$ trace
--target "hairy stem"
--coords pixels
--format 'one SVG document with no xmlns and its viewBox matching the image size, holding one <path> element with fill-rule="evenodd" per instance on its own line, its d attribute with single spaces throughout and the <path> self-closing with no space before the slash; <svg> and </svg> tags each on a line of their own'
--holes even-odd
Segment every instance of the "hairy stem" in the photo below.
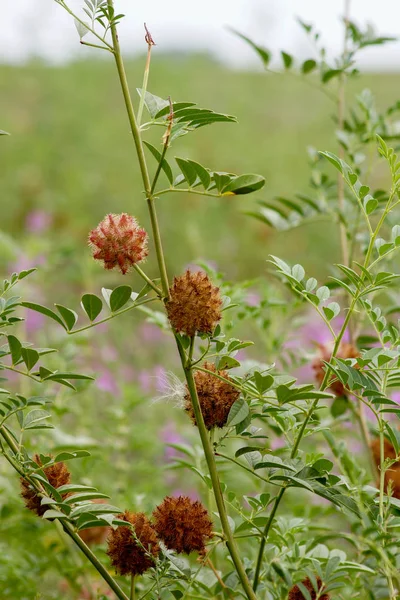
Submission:
<svg viewBox="0 0 400 600">
<path fill-rule="evenodd" d="M 249 600 L 256 600 L 256 597 L 248 579 L 246 572 L 240 558 L 240 555 L 233 534 L 230 527 L 225 504 L 220 484 L 215 458 L 209 436 L 204 422 L 191 365 L 187 363 L 184 351 L 177 337 L 176 339 L 188 388 L 191 398 L 193 409 L 201 440 L 213 488 L 214 495 L 227 545 L 243 588 Z"/>
<path fill-rule="evenodd" d="M 148 82 L 150 68 L 151 54 L 153 44 L 149 38 L 148 43 L 148 47 L 145 67 L 142 87 L 140 97 L 140 101 L 139 105 L 137 118 L 138 126 L 140 127 L 143 111 Z M 147 39 L 147 34 L 146 37 Z"/>
<path fill-rule="evenodd" d="M 111 30 L 114 54 L 117 69 L 131 130 L 135 145 L 140 169 L 146 195 L 153 233 L 156 252 L 160 273 L 164 297 L 168 299 L 169 293 L 168 279 L 162 246 L 158 222 L 151 190 L 151 185 L 139 128 L 136 120 L 123 61 L 120 48 L 117 30 L 115 24 L 111 24 Z M 108 6 L 113 8 L 113 0 L 108 0 Z"/>
<path fill-rule="evenodd" d="M 218 476 L 213 452 L 201 411 L 191 367 L 186 364 L 186 357 L 183 349 L 176 337 L 183 368 L 190 393 L 204 451 L 213 487 L 215 497 L 227 545 L 243 587 L 249 600 L 257 600 L 252 589 L 240 557 L 229 523 Z M 116 27 L 112 24 L 111 29 L 114 53 L 117 68 L 134 140 L 137 152 L 149 210 L 164 296 L 166 300 L 169 296 L 169 286 L 159 228 L 152 191 L 153 187 L 150 182 L 140 134 L 133 108 L 120 49 Z M 108 0 L 108 5 L 113 7 L 113 0 Z"/>
<path fill-rule="evenodd" d="M 338 110 L 337 114 L 338 120 L 338 128 L 339 132 L 343 131 L 345 115 L 345 100 L 346 74 L 342 72 L 339 79 L 338 100 Z M 340 225 L 340 233 L 342 256 L 343 264 L 347 266 L 349 265 L 349 250 L 347 236 L 346 225 L 341 220 Z M 346 58 L 347 51 L 348 31 L 350 4 L 350 0 L 344 0 L 344 36 L 342 56 L 344 61 Z M 344 210 L 345 199 L 344 188 L 345 184 L 342 175 L 338 173 L 337 187 L 338 191 L 338 203 L 340 212 L 343 216 Z M 344 149 L 340 143 L 338 155 L 340 159 L 344 159 Z"/>
<path fill-rule="evenodd" d="M 334 347 L 330 358 L 330 362 L 336 356 L 341 342 L 357 303 L 362 284 L 365 278 L 365 274 L 363 272 L 360 277 L 360 283 L 357 289 L 345 318 L 341 329 L 335 340 Z M 383 213 L 371 237 L 364 262 L 364 269 L 367 269 L 370 262 L 375 242 L 384 221 L 389 211 L 392 200 L 392 195 L 391 195 Z M 301 426 L 293 446 L 291 454 L 291 458 L 295 458 L 299 447 L 313 413 L 318 404 L 319 400 L 315 399 L 312 403 Z M 268 520 L 264 532 L 264 536 L 261 541 L 257 561 L 257 566 L 253 586 L 254 591 L 258 588 L 259 577 L 262 561 L 262 557 L 271 523 Z M 276 498 L 272 513 L 275 513 L 287 488 L 285 486 L 281 491 Z M 329 370 L 326 371 L 319 390 L 323 391 L 328 387 L 330 376 Z"/>
<path fill-rule="evenodd" d="M 130 595 L 130 600 L 135 600 L 136 596 L 135 589 L 135 576 L 133 573 L 131 577 Z"/>
</svg>

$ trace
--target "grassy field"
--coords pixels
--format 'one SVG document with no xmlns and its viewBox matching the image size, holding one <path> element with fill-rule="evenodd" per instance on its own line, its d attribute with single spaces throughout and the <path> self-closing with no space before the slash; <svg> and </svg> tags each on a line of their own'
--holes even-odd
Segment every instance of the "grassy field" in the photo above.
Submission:
<svg viewBox="0 0 400 600">
<path fill-rule="evenodd" d="M 132 142 L 113 64 L 100 62 L 79 62 L 56 68 L 34 63 L 23 67 L 0 66 L 0 127 L 13 135 L 0 143 L 1 218 L 0 229 L 0 269 L 5 275 L 13 268 L 37 265 L 41 268 L 28 288 L 30 299 L 49 305 L 56 301 L 76 308 L 80 294 L 121 284 L 121 276 L 106 273 L 93 263 L 86 248 L 87 233 L 109 212 L 131 212 L 145 228 L 150 228 Z M 253 172 L 266 176 L 266 186 L 258 195 L 233 198 L 214 199 L 178 194 L 160 198 L 158 202 L 169 272 L 178 275 L 185 266 L 199 259 L 211 261 L 230 279 L 264 278 L 269 252 L 303 264 L 316 276 L 324 276 L 324 260 L 335 261 L 339 256 L 337 228 L 331 224 L 305 225 L 305 230 L 279 234 L 243 214 L 254 205 L 256 199 L 308 190 L 307 145 L 336 152 L 333 113 L 336 107 L 320 91 L 290 75 L 231 71 L 203 56 L 155 56 L 148 90 L 176 101 L 195 101 L 201 106 L 237 116 L 239 123 L 214 125 L 177 140 L 170 154 L 191 158 L 214 170 L 242 173 Z M 155 329 L 133 317 L 99 332 L 101 344 L 91 335 L 65 340 L 57 330 L 40 322 L 30 322 L 19 332 L 29 341 L 62 349 L 66 367 L 74 367 L 98 376 L 98 382 L 76 396 L 67 391 L 55 394 L 53 411 L 57 428 L 52 434 L 34 434 L 28 444 L 29 449 L 89 447 L 95 456 L 74 466 L 74 478 L 88 484 L 96 484 L 117 503 L 149 510 L 168 491 L 180 489 L 190 493 L 197 485 L 196 475 L 165 470 L 170 457 L 164 443 L 185 441 L 191 446 L 198 442 L 193 428 L 171 402 L 152 402 L 158 394 L 154 382 L 164 367 L 174 368 L 170 342 L 161 342 Z M 17 482 L 3 463 L 0 468 L 0 592 L 2 600 L 59 599 L 60 591 L 49 586 L 60 566 L 46 559 L 55 547 L 65 569 L 73 571 L 68 553 L 50 527 L 42 537 L 36 536 L 42 524 L 22 511 Z M 392 104 L 398 96 L 397 75 L 362 75 L 348 90 L 349 101 L 366 86 L 376 93 L 379 108 Z M 40 209 L 50 217 L 45 232 L 39 233 L 26 225 L 32 212 Z M 132 89 L 141 85 L 143 59 L 127 63 Z M 301 493 L 293 500 L 292 513 L 313 518 L 315 507 L 303 503 Z M 252 356 L 271 363 L 275 356 L 266 356 L 267 342 L 258 346 Z M 156 264 L 151 255 L 148 262 L 148 273 L 155 276 Z M 159 131 L 150 131 L 147 139 L 157 146 Z M 233 483 L 238 489 L 247 492 L 247 478 Z M 44 547 L 37 553 L 37 539 Z M 37 391 L 24 388 L 24 394 Z M 133 332 L 126 337 L 126 326 Z"/>
<path fill-rule="evenodd" d="M 141 201 L 141 186 L 131 138 L 113 66 L 110 62 L 77 63 L 55 68 L 34 64 L 23 67 L 0 66 L 0 104 L 1 126 L 12 134 L 0 147 L 2 214 L 2 229 L 19 241 L 23 233 L 26 216 L 33 208 L 41 207 L 54 215 L 53 230 L 60 248 L 73 252 L 85 242 L 87 231 L 109 211 L 131 211 L 147 226 L 146 206 Z M 266 186 L 258 196 L 268 198 L 307 189 L 308 176 L 306 146 L 335 151 L 333 112 L 335 107 L 320 91 L 292 76 L 230 71 L 204 57 L 159 57 L 155 53 L 149 87 L 150 91 L 163 97 L 171 95 L 173 99 L 195 101 L 202 106 L 237 116 L 239 124 L 223 124 L 205 128 L 178 141 L 170 154 L 189 157 L 215 170 L 261 173 L 266 179 Z M 243 216 L 242 211 L 253 206 L 255 197 L 217 200 L 175 195 L 159 201 L 160 220 L 165 237 L 170 270 L 178 271 L 189 261 L 200 257 L 214 260 L 229 276 L 258 276 L 263 272 L 265 258 L 273 245 L 276 252 L 283 248 L 288 258 L 295 255 L 306 262 L 309 258 L 306 238 L 300 243 L 297 234 L 273 236 L 272 232 Z M 388 75 L 362 75 L 348 90 L 349 101 L 366 86 L 376 91 L 378 106 L 383 107 L 392 103 L 396 97 L 397 77 Z M 128 73 L 132 88 L 140 86 L 143 60 L 129 62 Z M 336 252 L 336 233 L 330 229 L 319 237 L 328 254 Z M 158 131 L 150 131 L 148 139 L 159 145 Z M 315 255 L 312 266 L 318 269 L 319 259 Z"/>
</svg>

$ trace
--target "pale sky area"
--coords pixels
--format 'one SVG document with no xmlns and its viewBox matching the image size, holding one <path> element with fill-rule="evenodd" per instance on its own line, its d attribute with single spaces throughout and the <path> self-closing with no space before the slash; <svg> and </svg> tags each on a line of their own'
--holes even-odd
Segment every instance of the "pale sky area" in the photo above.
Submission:
<svg viewBox="0 0 400 600">
<path fill-rule="evenodd" d="M 244 67 L 258 64 L 251 50 L 227 30 L 227 25 L 235 28 L 277 53 L 281 48 L 305 58 L 313 58 L 313 51 L 303 31 L 296 22 L 296 17 L 315 24 L 322 35 L 330 55 L 338 52 L 342 44 L 342 26 L 340 18 L 343 11 L 344 0 L 201 0 L 197 2 L 193 0 L 115 0 L 117 12 L 127 13 L 120 26 L 120 38 L 126 52 L 145 51 L 142 22 L 146 22 L 157 44 L 157 51 L 207 51 L 234 67 Z M 36 56 L 54 62 L 69 60 L 98 52 L 81 47 L 72 18 L 53 0 L 0 0 L 1 7 L 0 38 L 0 62 L 21 62 Z M 351 19 L 364 26 L 368 22 L 374 25 L 380 35 L 400 36 L 400 0 L 351 0 Z M 383 47 L 378 46 L 363 50 L 358 67 L 365 69 L 381 69 L 400 70 L 400 40 Z M 83 5 L 83 0 L 69 0 L 70 7 L 77 9 Z"/>
</svg>

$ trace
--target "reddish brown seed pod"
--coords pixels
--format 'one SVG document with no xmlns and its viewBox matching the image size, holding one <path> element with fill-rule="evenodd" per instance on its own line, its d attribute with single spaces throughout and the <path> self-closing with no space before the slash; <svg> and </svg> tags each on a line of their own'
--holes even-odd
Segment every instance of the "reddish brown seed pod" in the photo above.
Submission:
<svg viewBox="0 0 400 600">
<path fill-rule="evenodd" d="M 330 344 L 320 344 L 318 347 L 318 356 L 313 360 L 312 365 L 315 374 L 315 378 L 318 384 L 321 385 L 325 376 L 325 366 L 324 362 L 329 362 L 332 354 L 333 346 Z M 337 358 L 342 359 L 356 358 L 360 356 L 358 350 L 351 344 L 342 342 L 339 346 L 336 356 Z M 329 388 L 337 397 L 346 396 L 347 394 L 343 385 L 340 381 L 337 380 L 331 384 Z"/>
<path fill-rule="evenodd" d="M 289 592 L 288 600 L 304 600 L 304 596 L 299 587 L 296 585 L 291 588 Z M 308 577 L 301 582 L 310 594 L 312 600 L 314 600 L 318 597 L 311 582 Z M 330 600 L 329 594 L 325 594 L 318 596 L 319 600 Z M 318 591 L 321 591 L 322 583 L 321 579 L 317 578 Z"/>
<path fill-rule="evenodd" d="M 221 428 L 226 425 L 231 407 L 240 395 L 240 391 L 228 383 L 211 374 L 200 371 L 196 371 L 194 377 L 198 396 L 206 428 L 210 430 L 216 427 Z M 189 391 L 186 386 L 186 392 L 184 398 L 184 407 L 195 425 L 197 425 Z M 214 365 L 206 362 L 204 368 L 217 374 L 225 379 L 229 380 L 229 373 L 225 370 L 217 371 Z"/>
<path fill-rule="evenodd" d="M 170 298 L 166 304 L 168 317 L 172 326 L 177 332 L 186 334 L 191 337 L 198 333 L 202 333 L 211 334 L 221 317 L 221 311 L 222 301 L 219 288 L 213 285 L 206 273 L 202 272 L 192 272 L 188 269 L 185 274 L 179 277 L 174 277 L 174 282 L 170 289 Z"/>
<path fill-rule="evenodd" d="M 158 536 L 164 543 L 166 547 L 179 553 L 189 554 L 194 551 L 204 553 L 207 541 L 212 538 L 212 523 L 207 510 L 201 502 L 191 500 L 189 497 L 183 496 L 177 497 L 166 497 L 160 505 L 153 511 L 154 527 Z"/>
<path fill-rule="evenodd" d="M 148 236 L 145 230 L 140 228 L 135 218 L 125 213 L 120 214 L 109 214 L 100 222 L 98 226 L 89 233 L 88 243 L 92 250 L 94 260 L 103 261 L 105 269 L 110 270 L 116 268 L 120 270 L 122 274 L 126 274 L 134 264 L 142 262 L 148 254 L 147 243 Z"/>
<path fill-rule="evenodd" d="M 27 508 L 39 516 L 43 516 L 49 506 L 41 506 L 41 497 L 26 479 L 22 478 L 20 479 L 21 487 L 21 495 Z M 50 484 L 56 489 L 71 482 L 71 475 L 64 462 L 60 462 L 43 469 L 43 470 Z M 33 459 L 38 466 L 42 466 L 39 456 L 35 455 Z M 63 498 L 67 497 L 66 493 Z"/>
<path fill-rule="evenodd" d="M 113 528 L 108 537 L 108 548 L 107 552 L 116 571 L 121 575 L 138 575 L 142 574 L 154 565 L 154 560 L 159 554 L 159 547 L 156 533 L 149 520 L 143 513 L 137 513 L 126 511 L 117 517 L 129 523 L 133 526 L 135 535 L 129 526 L 119 526 L 114 530 Z"/>
</svg>

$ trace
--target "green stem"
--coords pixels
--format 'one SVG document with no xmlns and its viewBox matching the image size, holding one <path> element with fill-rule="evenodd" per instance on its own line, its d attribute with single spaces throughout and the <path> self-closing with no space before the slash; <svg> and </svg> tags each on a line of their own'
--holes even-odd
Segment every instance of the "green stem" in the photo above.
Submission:
<svg viewBox="0 0 400 600">
<path fill-rule="evenodd" d="M 193 409 L 201 440 L 212 484 L 214 495 L 220 518 L 222 527 L 226 540 L 226 544 L 231 556 L 243 588 L 249 600 L 256 600 L 256 597 L 248 579 L 246 572 L 240 558 L 240 555 L 233 534 L 230 527 L 227 513 L 218 475 L 215 458 L 207 430 L 204 421 L 197 393 L 193 372 L 190 366 L 185 366 L 186 360 L 184 351 L 177 337 L 176 336 L 177 345 L 185 375 L 186 380 L 192 403 Z"/>
<path fill-rule="evenodd" d="M 155 173 L 151 188 L 151 193 L 154 194 L 155 189 L 158 179 L 159 176 L 161 172 L 163 163 L 168 149 L 168 143 L 164 144 L 164 145 L 162 153 L 157 167 L 156 173 Z"/>
<path fill-rule="evenodd" d="M 113 49 L 111 45 L 103 38 L 92 28 L 86 23 L 79 18 L 66 4 L 63 0 L 56 0 L 58 4 L 60 4 L 73 18 L 90 32 L 98 39 L 107 46 L 108 49 L 113 53 Z M 90 44 L 85 44 L 88 45 Z"/>
<path fill-rule="evenodd" d="M 127 79 L 120 48 L 117 30 L 115 24 L 111 24 L 111 30 L 115 60 L 128 117 L 135 145 L 140 169 L 145 190 L 150 216 L 153 233 L 156 252 L 161 278 L 163 293 L 165 298 L 169 298 L 169 288 L 167 272 L 164 258 L 158 222 L 151 190 L 151 185 L 139 128 L 136 119 L 131 98 Z M 113 0 L 107 0 L 108 6 L 114 8 Z"/>
<path fill-rule="evenodd" d="M 258 586 L 264 551 L 268 535 L 274 518 L 280 503 L 282 499 L 286 489 L 285 487 L 281 488 L 281 489 L 276 497 L 274 504 L 264 530 L 262 539 L 261 539 L 259 551 L 257 559 L 254 577 L 253 586 L 255 592 Z"/>
<path fill-rule="evenodd" d="M 81 45 L 82 45 L 95 48 L 98 49 L 105 50 L 109 52 L 113 53 L 113 52 L 110 48 L 105 46 L 101 46 L 96 44 L 89 43 L 82 40 L 80 41 Z"/>
<path fill-rule="evenodd" d="M 336 339 L 330 360 L 332 360 L 336 355 L 345 332 L 358 299 L 358 295 L 365 277 L 364 273 L 361 274 L 359 285 L 345 318 L 341 329 Z M 319 400 L 315 398 L 300 428 L 291 453 L 291 458 L 295 458 L 300 444 L 305 432 L 307 426 L 317 405 Z M 364 268 L 368 267 L 376 238 L 388 212 L 391 201 L 390 197 L 383 214 L 380 219 L 376 228 L 371 237 L 364 263 Z M 254 591 L 258 588 L 260 568 L 261 570 L 262 559 L 267 537 L 272 521 L 269 519 L 266 525 L 267 532 L 264 531 L 264 536 L 261 542 L 257 560 L 258 569 L 256 569 L 253 586 Z M 286 487 L 281 490 L 276 499 L 272 513 L 275 515 L 277 509 L 287 488 Z M 329 370 L 326 370 L 323 380 L 320 387 L 322 391 L 326 389 L 328 385 L 330 376 Z"/>
<path fill-rule="evenodd" d="M 345 99 L 346 83 L 346 74 L 344 71 L 340 76 L 339 80 L 338 97 L 338 112 L 337 116 L 338 120 L 338 128 L 341 133 L 344 126 L 346 97 Z M 343 264 L 348 267 L 349 264 L 349 251 L 346 226 L 344 222 L 339 221 L 342 256 Z M 348 32 L 349 24 L 350 0 L 344 0 L 344 37 L 342 55 L 345 61 L 347 51 Z M 340 172 L 338 175 L 337 183 L 338 195 L 338 201 L 339 209 L 343 215 L 345 206 L 344 180 Z M 340 159 L 344 159 L 344 149 L 340 143 L 338 155 Z"/>
<path fill-rule="evenodd" d="M 194 194 L 211 197 L 217 198 L 221 198 L 224 194 L 215 194 L 209 193 L 205 191 L 195 190 L 191 188 L 176 188 L 170 187 L 172 188 L 167 188 L 159 191 L 156 196 L 160 196 L 171 192 L 184 193 L 189 193 Z"/>
<path fill-rule="evenodd" d="M 129 600 L 129 599 L 114 579 L 90 549 L 83 541 L 80 537 L 74 530 L 73 526 L 67 522 L 61 522 L 65 533 L 71 537 L 75 543 L 85 555 L 116 595 L 119 600 Z"/>
<path fill-rule="evenodd" d="M 127 307 L 100 320 L 78 329 L 71 331 L 67 331 L 68 335 L 74 335 L 82 332 L 113 319 L 114 318 L 133 309 L 138 308 L 141 306 L 153 301 L 157 299 L 154 298 L 147 298 L 140 302 L 131 305 Z M 26 373 L 21 373 L 26 375 Z"/>
<path fill-rule="evenodd" d="M 143 82 L 140 96 L 139 109 L 138 107 L 137 122 L 139 127 L 140 127 L 143 111 L 145 98 L 148 84 L 151 56 L 152 47 L 153 43 L 148 43 L 148 48 L 145 68 L 144 73 Z"/>
<path fill-rule="evenodd" d="M 159 226 L 155 206 L 154 199 L 148 196 L 147 200 L 154 240 L 161 280 L 164 297 L 165 299 L 169 299 L 169 288 L 168 277 L 164 257 Z"/>
<path fill-rule="evenodd" d="M 131 576 L 130 597 L 130 600 L 135 600 L 136 596 L 135 589 L 135 576 L 133 573 Z"/>
<path fill-rule="evenodd" d="M 133 267 L 137 272 L 146 282 L 157 294 L 160 298 L 162 296 L 162 292 L 146 274 L 139 266 L 135 263 Z"/>
</svg>

